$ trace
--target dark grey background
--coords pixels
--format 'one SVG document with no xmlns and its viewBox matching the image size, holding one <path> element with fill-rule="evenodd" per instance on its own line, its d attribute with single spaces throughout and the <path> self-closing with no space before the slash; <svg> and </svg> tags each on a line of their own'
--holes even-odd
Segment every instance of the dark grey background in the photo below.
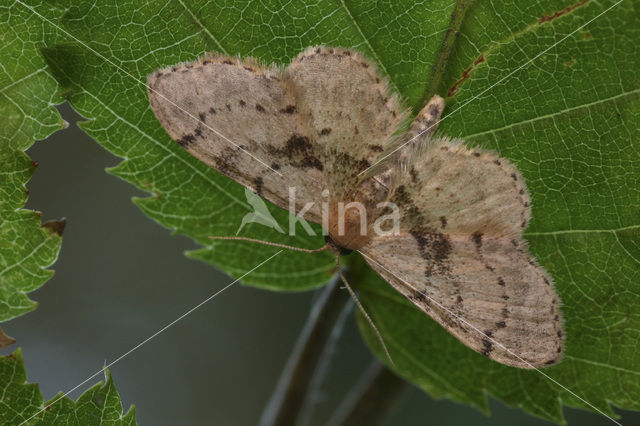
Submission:
<svg viewBox="0 0 640 426">
<path fill-rule="evenodd" d="M 27 153 L 40 164 L 31 182 L 28 207 L 42 211 L 44 219 L 68 218 L 61 253 L 54 267 L 56 275 L 30 297 L 40 303 L 38 310 L 3 325 L 7 333 L 17 338 L 19 343 L 3 354 L 22 346 L 29 380 L 38 383 L 47 400 L 60 390 L 67 391 L 230 282 L 230 277 L 202 263 L 185 258 L 182 251 L 195 247 L 191 240 L 174 235 L 143 215 L 130 199 L 145 194 L 103 170 L 119 162 L 74 125 L 80 118 L 64 104 L 60 110 L 71 126 L 36 145 Z M 255 425 L 305 321 L 314 293 L 276 293 L 236 285 L 110 368 L 126 409 L 131 404 L 137 405 L 139 425 Z M 409 387 L 386 421 L 387 425 L 536 425 L 551 424 L 491 400 L 492 417 L 487 417 L 475 409 L 445 400 L 437 402 L 416 388 Z M 340 341 L 323 391 L 324 399 L 315 412 L 313 424 L 322 424 L 372 359 L 350 317 Z M 601 416 L 577 410 L 565 409 L 569 425 L 608 425 L 613 423 Z M 622 424 L 640 424 L 640 413 L 623 413 Z M 75 400 L 80 392 L 103 377 L 98 377 L 71 395 Z"/>
</svg>

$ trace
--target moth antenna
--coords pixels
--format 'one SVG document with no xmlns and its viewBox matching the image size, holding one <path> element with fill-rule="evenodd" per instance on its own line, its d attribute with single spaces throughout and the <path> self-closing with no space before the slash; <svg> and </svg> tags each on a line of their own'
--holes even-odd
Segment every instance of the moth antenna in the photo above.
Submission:
<svg viewBox="0 0 640 426">
<path fill-rule="evenodd" d="M 308 253 L 315 253 L 330 249 L 329 248 L 328 244 L 316 249 L 306 249 L 262 240 L 245 237 L 229 236 L 209 236 L 210 239 L 221 240 L 234 240 L 254 242 L 257 243 L 296 251 Z"/>
<path fill-rule="evenodd" d="M 395 367 L 395 364 L 386 346 L 381 334 L 364 308 L 342 272 L 339 262 L 339 254 L 336 252 L 334 252 L 335 259 L 337 272 L 339 276 L 345 285 L 351 296 L 354 301 L 365 318 L 376 334 L 387 357 L 392 365 Z"/>
</svg>

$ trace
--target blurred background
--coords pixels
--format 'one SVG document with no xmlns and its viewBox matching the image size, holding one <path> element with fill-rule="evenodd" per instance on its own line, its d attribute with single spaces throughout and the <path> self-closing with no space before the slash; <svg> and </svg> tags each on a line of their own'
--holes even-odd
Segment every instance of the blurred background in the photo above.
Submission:
<svg viewBox="0 0 640 426">
<path fill-rule="evenodd" d="M 130 200 L 146 194 L 104 171 L 120 162 L 77 128 L 75 122 L 82 119 L 65 104 L 59 110 L 71 126 L 36 144 L 27 153 L 40 164 L 28 186 L 31 192 L 27 207 L 43 212 L 43 220 L 67 218 L 67 224 L 54 278 L 29 296 L 40 303 L 38 310 L 4 324 L 2 328 L 19 342 L 1 352 L 5 354 L 22 347 L 29 381 L 39 383 L 45 399 L 72 388 L 232 281 L 223 273 L 184 256 L 183 252 L 196 246 L 190 239 L 174 235 L 148 218 Z M 111 371 L 126 410 L 135 403 L 139 425 L 255 425 L 268 401 L 306 319 L 317 293 L 277 293 L 235 285 L 111 367 Z M 408 385 L 384 425 L 551 425 L 492 399 L 490 418 L 472 408 L 445 400 L 435 400 L 416 388 Z M 372 360 L 360 337 L 352 314 L 345 326 L 309 424 L 322 426 Z M 568 425 L 612 425 L 604 416 L 565 408 Z M 619 410 L 622 425 L 640 425 L 640 414 Z M 70 395 L 75 399 L 88 387 L 103 379 L 101 374 Z"/>
</svg>

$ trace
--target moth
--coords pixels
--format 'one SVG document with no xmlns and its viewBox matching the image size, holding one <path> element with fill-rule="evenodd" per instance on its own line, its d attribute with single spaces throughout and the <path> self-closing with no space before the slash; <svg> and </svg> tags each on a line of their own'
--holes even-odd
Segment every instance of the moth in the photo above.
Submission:
<svg viewBox="0 0 640 426">
<path fill-rule="evenodd" d="M 559 362 L 562 358 L 564 335 L 559 299 L 550 275 L 534 260 L 522 235 L 531 217 L 531 200 L 521 173 L 512 163 L 489 150 L 470 147 L 463 141 L 433 134 L 444 108 L 444 100 L 435 95 L 411 122 L 409 110 L 371 60 L 351 48 L 308 47 L 286 67 L 260 64 L 256 59 L 208 55 L 196 61 L 158 70 L 148 76 L 148 93 L 152 110 L 169 135 L 192 155 L 280 207 L 290 210 L 289 187 L 296 187 L 295 213 L 314 200 L 303 218 L 323 225 L 328 232 L 326 247 L 338 255 L 357 250 L 384 280 L 468 347 L 497 362 L 521 368 L 538 368 Z M 392 203 L 399 208 L 399 229 L 393 235 L 374 233 L 372 223 L 386 210 L 377 208 L 381 202 Z M 358 209 L 339 209 L 347 202 L 363 206 L 368 221 L 364 227 Z M 323 215 L 321 195 L 328 188 L 328 215 Z"/>
</svg>

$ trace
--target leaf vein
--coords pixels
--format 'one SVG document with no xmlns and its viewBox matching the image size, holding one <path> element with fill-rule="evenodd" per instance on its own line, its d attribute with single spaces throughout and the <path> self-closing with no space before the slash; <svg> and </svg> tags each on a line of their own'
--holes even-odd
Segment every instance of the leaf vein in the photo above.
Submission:
<svg viewBox="0 0 640 426">
<path fill-rule="evenodd" d="M 349 18 L 360 35 L 373 56 L 373 58 L 377 64 L 380 69 L 387 75 L 391 84 L 396 92 L 400 92 L 398 88 L 384 64 L 380 58 L 359 25 L 355 19 L 347 5 L 345 0 L 340 0 L 340 4 L 345 11 Z"/>
<path fill-rule="evenodd" d="M 640 89 L 636 89 L 628 92 L 620 93 L 619 94 L 592 102 L 571 107 L 548 114 L 542 115 L 534 118 L 512 123 L 508 125 L 475 133 L 468 135 L 464 135 L 464 139 L 470 139 L 476 137 L 494 133 L 527 124 L 561 115 L 566 113 L 585 108 L 589 108 L 603 103 L 616 100 L 634 94 L 640 94 Z"/>
</svg>

